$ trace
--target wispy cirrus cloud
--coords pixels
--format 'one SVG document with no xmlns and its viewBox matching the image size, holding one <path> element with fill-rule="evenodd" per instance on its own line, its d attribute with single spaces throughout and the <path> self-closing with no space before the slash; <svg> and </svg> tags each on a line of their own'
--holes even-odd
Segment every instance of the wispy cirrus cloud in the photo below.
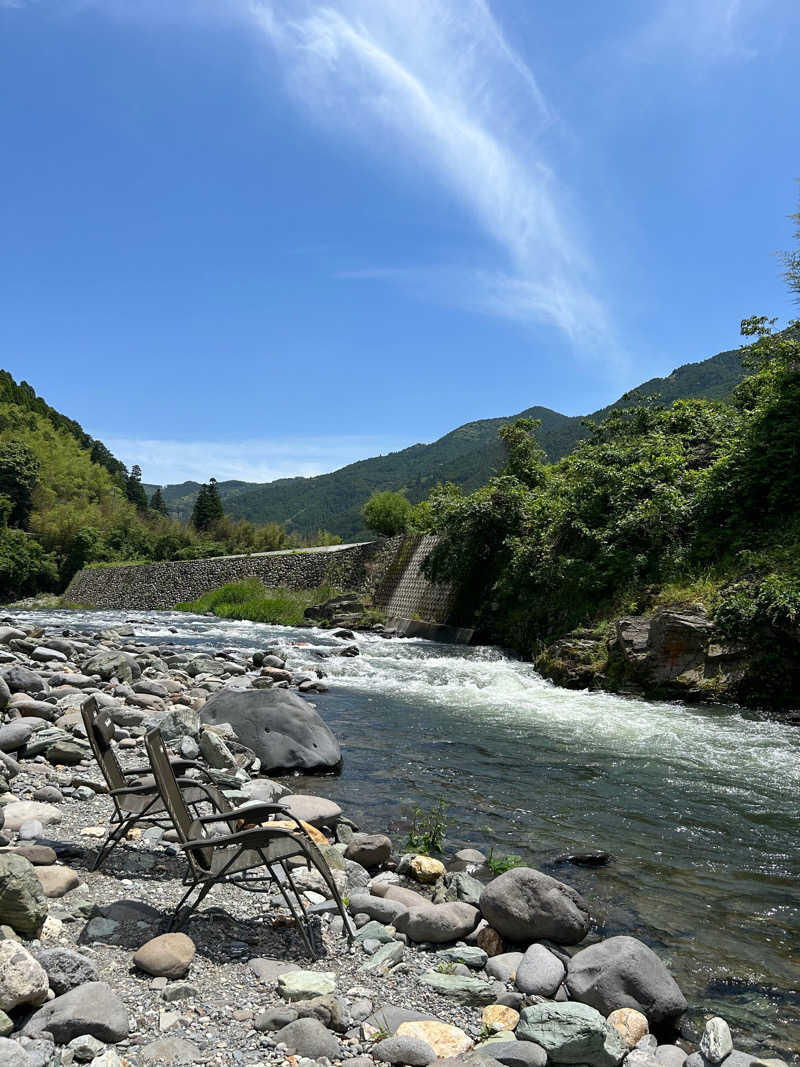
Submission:
<svg viewBox="0 0 800 1067">
<path fill-rule="evenodd" d="M 553 323 L 575 340 L 610 334 L 609 316 L 595 288 L 590 259 L 574 231 L 543 146 L 544 136 L 557 120 L 532 71 L 510 45 L 486 0 L 296 0 L 259 0 L 251 5 L 252 15 L 272 45 L 291 94 L 312 119 L 333 134 L 348 137 L 395 168 L 420 172 L 450 196 L 490 246 L 481 265 L 426 264 L 368 271 L 372 279 L 399 280 L 480 311 L 524 321 Z"/>
<path fill-rule="evenodd" d="M 776 0 L 703 0 L 702 4 L 694 0 L 661 0 L 650 12 L 648 19 L 632 39 L 626 42 L 626 48 L 631 55 L 646 61 L 663 56 L 680 56 L 684 61 L 693 63 L 700 61 L 707 67 L 723 62 L 751 60 L 759 54 L 755 39 L 755 32 L 767 9 L 775 5 Z"/>
<path fill-rule="evenodd" d="M 611 348 L 612 323 L 594 267 L 544 143 L 561 125 L 529 65 L 510 43 L 488 0 L 181 0 L 180 5 L 147 0 L 59 0 L 76 11 L 89 7 L 120 19 L 168 23 L 181 19 L 199 24 L 234 22 L 265 48 L 271 66 L 280 72 L 286 91 L 307 119 L 333 138 L 344 138 L 387 168 L 413 182 L 435 184 L 438 198 L 449 197 L 462 232 L 472 236 L 475 249 L 467 265 L 450 261 L 406 263 L 395 274 L 425 295 L 491 315 L 557 327 L 575 341 L 604 339 Z M 385 280 L 392 280 L 394 263 L 387 263 Z"/>
<path fill-rule="evenodd" d="M 265 483 L 280 478 L 301 476 L 308 477 L 332 471 L 364 457 L 400 449 L 410 444 L 373 436 L 311 437 L 231 441 L 146 439 L 117 436 L 100 432 L 99 436 L 111 451 L 128 465 L 140 464 L 144 481 L 153 484 L 172 484 L 190 480 L 205 482 L 212 476 L 220 481 L 232 479 Z"/>
</svg>

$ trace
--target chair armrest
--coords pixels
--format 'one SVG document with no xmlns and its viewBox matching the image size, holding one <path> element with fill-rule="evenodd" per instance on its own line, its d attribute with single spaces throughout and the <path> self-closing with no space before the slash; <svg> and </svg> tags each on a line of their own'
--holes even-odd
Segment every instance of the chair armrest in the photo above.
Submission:
<svg viewBox="0 0 800 1067">
<path fill-rule="evenodd" d="M 275 839 L 282 838 L 289 838 L 297 843 L 300 851 L 305 851 L 305 841 L 294 832 L 283 828 L 270 829 L 264 826 L 260 826 L 231 834 L 222 835 L 199 839 L 179 844 L 180 848 L 187 851 L 205 848 L 216 848 L 233 844 L 240 844 L 244 847 L 257 849 L 265 846 Z"/>
<path fill-rule="evenodd" d="M 148 785 L 131 785 L 109 791 L 107 795 L 111 797 L 123 795 L 135 795 L 158 794 L 157 786 L 153 783 Z"/>
</svg>

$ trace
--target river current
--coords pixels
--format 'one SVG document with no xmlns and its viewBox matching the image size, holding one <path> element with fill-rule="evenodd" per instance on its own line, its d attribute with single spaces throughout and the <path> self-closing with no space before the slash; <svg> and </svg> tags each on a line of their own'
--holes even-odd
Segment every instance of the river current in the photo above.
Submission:
<svg viewBox="0 0 800 1067">
<path fill-rule="evenodd" d="M 447 804 L 447 853 L 468 845 L 499 855 L 511 854 L 576 886 L 592 904 L 596 937 L 628 932 L 645 940 L 670 964 L 694 1012 L 711 1010 L 726 1017 L 736 1029 L 788 1053 L 800 1048 L 800 730 L 728 708 L 699 708 L 560 689 L 543 680 L 532 667 L 494 648 L 461 648 L 426 641 L 359 636 L 360 657 L 326 659 L 328 692 L 314 697 L 316 706 L 341 743 L 345 763 L 340 777 L 294 779 L 292 789 L 330 796 L 364 829 L 388 832 L 401 847 L 416 805 L 429 810 L 441 797 Z M 306 646 L 341 646 L 322 631 L 284 628 L 172 613 L 58 612 L 16 612 L 24 622 L 93 631 L 129 621 L 140 640 L 222 648 L 281 649 L 293 667 L 311 662 Z M 615 857 L 608 866 L 590 869 L 556 861 L 561 854 L 604 849 Z"/>
</svg>

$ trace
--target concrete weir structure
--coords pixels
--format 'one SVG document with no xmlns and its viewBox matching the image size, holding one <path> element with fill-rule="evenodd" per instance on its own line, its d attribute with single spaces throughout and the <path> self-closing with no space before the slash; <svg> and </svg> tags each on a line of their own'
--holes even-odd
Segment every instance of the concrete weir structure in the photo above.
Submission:
<svg viewBox="0 0 800 1067">
<path fill-rule="evenodd" d="M 329 584 L 343 591 L 369 594 L 376 606 L 382 608 L 403 633 L 467 643 L 472 633 L 449 625 L 455 596 L 450 586 L 433 584 L 422 575 L 421 564 L 437 542 L 433 536 L 402 536 L 369 542 L 186 561 L 85 568 L 76 574 L 65 593 L 65 601 L 103 609 L 140 610 L 167 610 L 230 582 L 256 577 L 266 586 L 303 590 Z"/>
</svg>

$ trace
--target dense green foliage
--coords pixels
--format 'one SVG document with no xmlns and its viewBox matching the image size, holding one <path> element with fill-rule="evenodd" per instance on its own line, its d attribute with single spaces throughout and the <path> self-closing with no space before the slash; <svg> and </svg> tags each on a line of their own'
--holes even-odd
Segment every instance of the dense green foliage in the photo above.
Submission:
<svg viewBox="0 0 800 1067">
<path fill-rule="evenodd" d="M 336 595 L 336 590 L 329 586 L 321 586 L 312 590 L 294 591 L 283 588 L 269 589 L 255 578 L 228 584 L 193 601 L 178 604 L 178 610 L 201 614 L 210 612 L 221 618 L 243 620 L 280 625 L 294 626 L 303 624 L 305 609 L 320 604 Z"/>
<path fill-rule="evenodd" d="M 281 479 L 264 485 L 234 481 L 218 482 L 218 489 L 227 513 L 256 522 L 277 522 L 300 534 L 310 534 L 323 527 L 348 540 L 363 540 L 369 535 L 361 515 L 363 506 L 373 493 L 385 491 L 403 492 L 414 505 L 425 499 L 437 484 L 451 482 L 468 493 L 484 485 L 504 464 L 504 450 L 498 438 L 499 430 L 522 416 L 539 420 L 537 439 L 549 460 L 554 461 L 568 454 L 586 434 L 583 418 L 566 416 L 543 407 L 532 407 L 516 416 L 470 422 L 430 444 L 417 444 L 403 450 L 353 463 L 335 472 L 308 478 Z M 701 362 L 685 364 L 664 378 L 653 379 L 639 387 L 644 394 L 660 393 L 664 405 L 685 397 L 727 398 L 743 375 L 741 350 L 725 352 Z M 174 516 L 188 519 L 200 486 L 195 481 L 164 487 L 165 498 Z M 589 417 L 601 420 L 612 408 L 626 405 L 623 399 Z"/>
<path fill-rule="evenodd" d="M 386 491 L 373 493 L 362 509 L 362 518 L 365 526 L 379 535 L 389 537 L 403 533 L 407 529 L 412 511 L 412 505 L 404 494 L 387 490 Z"/>
<path fill-rule="evenodd" d="M 751 374 L 734 391 L 730 403 L 706 399 L 680 400 L 667 407 L 655 397 L 633 398 L 629 406 L 613 408 L 601 422 L 586 422 L 587 437 L 565 458 L 550 466 L 537 445 L 531 420 L 521 420 L 501 431 L 507 458 L 504 470 L 469 496 L 451 484 L 433 491 L 425 510 L 427 525 L 443 539 L 426 564 L 431 577 L 454 582 L 462 592 L 461 610 L 479 625 L 524 652 L 579 625 L 593 624 L 616 610 L 635 610 L 650 601 L 662 585 L 704 574 L 712 579 L 713 604 L 724 632 L 737 636 L 795 629 L 800 613 L 800 370 L 800 327 L 774 334 L 768 321 L 757 318 L 743 322 L 743 334 L 759 338 L 747 351 Z"/>
<path fill-rule="evenodd" d="M 49 406 L 24 383 L 18 386 L 6 371 L 0 374 L 0 434 L 0 600 L 6 601 L 39 592 L 61 590 L 76 571 L 86 564 L 191 558 L 301 547 L 308 543 L 336 543 L 339 539 L 322 531 L 303 539 L 275 523 L 261 526 L 221 515 L 201 530 L 167 517 L 162 497 L 150 508 L 138 466 L 129 471 L 107 449 Z"/>
</svg>

